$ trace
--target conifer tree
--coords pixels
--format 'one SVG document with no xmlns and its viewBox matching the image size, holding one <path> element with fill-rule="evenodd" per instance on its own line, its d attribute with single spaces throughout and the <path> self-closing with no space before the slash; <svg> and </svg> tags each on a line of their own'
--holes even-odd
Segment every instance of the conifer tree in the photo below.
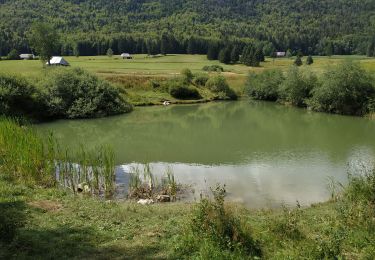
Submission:
<svg viewBox="0 0 375 260">
<path fill-rule="evenodd" d="M 240 47 L 237 45 L 235 45 L 232 49 L 230 56 L 230 59 L 232 63 L 235 63 L 239 61 L 240 55 Z"/>
<path fill-rule="evenodd" d="M 297 55 L 296 60 L 295 58 L 294 64 L 297 66 L 302 66 L 303 65 L 301 57 Z"/>
<path fill-rule="evenodd" d="M 113 55 L 113 50 L 110 48 L 109 48 L 106 53 L 108 57 L 112 57 Z"/>
<path fill-rule="evenodd" d="M 218 57 L 220 62 L 225 64 L 229 64 L 231 60 L 231 49 L 230 51 L 229 47 L 226 47 L 222 49 L 221 50 L 219 53 L 219 57 Z"/>
<path fill-rule="evenodd" d="M 218 47 L 216 43 L 210 42 L 208 44 L 207 59 L 210 60 L 214 60 L 218 59 Z"/>
<path fill-rule="evenodd" d="M 309 55 L 306 60 L 306 65 L 310 65 L 314 63 L 314 61 L 311 55 Z"/>
</svg>

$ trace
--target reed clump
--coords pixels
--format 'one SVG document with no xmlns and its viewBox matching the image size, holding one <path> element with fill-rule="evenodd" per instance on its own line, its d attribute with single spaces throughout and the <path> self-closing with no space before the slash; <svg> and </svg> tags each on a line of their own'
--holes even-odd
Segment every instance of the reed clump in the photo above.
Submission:
<svg viewBox="0 0 375 260">
<path fill-rule="evenodd" d="M 51 133 L 46 140 L 39 135 L 30 127 L 20 124 L 20 120 L 5 118 L 0 118 L 0 167 L 1 173 L 8 176 L 15 181 L 23 183 L 31 186 L 35 185 L 49 187 L 57 186 L 70 189 L 75 193 L 82 192 L 94 194 L 101 194 L 110 195 L 115 192 L 115 161 L 113 151 L 108 147 L 100 147 L 93 152 L 86 151 L 82 146 L 77 151 L 71 151 L 61 148 Z"/>
<path fill-rule="evenodd" d="M 177 183 L 172 169 L 168 167 L 163 177 L 158 179 L 152 172 L 151 164 L 146 164 L 141 168 L 138 166 L 132 167 L 130 173 L 129 183 L 128 198 L 133 199 L 153 199 L 157 201 L 165 202 L 176 201 L 178 194 L 183 193 L 183 186 Z"/>
</svg>

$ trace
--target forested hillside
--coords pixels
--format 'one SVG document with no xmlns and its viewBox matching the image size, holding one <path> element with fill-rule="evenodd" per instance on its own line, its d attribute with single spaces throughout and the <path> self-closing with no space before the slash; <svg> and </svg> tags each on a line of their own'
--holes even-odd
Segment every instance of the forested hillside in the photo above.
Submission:
<svg viewBox="0 0 375 260">
<path fill-rule="evenodd" d="M 123 51 L 156 53 L 163 49 L 169 52 L 207 53 L 207 40 L 225 42 L 229 40 L 261 42 L 265 47 L 265 52 L 277 50 L 301 50 L 307 54 L 349 54 L 358 53 L 365 54 L 375 32 L 375 0 L 238 0 L 70 0 L 0 0 L 0 51 L 3 56 L 14 48 L 21 52 L 29 51 L 26 35 L 32 23 L 37 20 L 51 23 L 62 35 L 61 54 L 89 55 L 103 54 L 111 47 L 116 54 Z M 161 36 L 164 35 L 164 44 Z"/>
</svg>

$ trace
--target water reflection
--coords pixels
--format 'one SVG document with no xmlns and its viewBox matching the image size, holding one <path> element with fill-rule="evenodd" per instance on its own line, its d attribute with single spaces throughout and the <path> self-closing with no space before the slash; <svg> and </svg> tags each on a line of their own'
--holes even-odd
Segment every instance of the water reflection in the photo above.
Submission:
<svg viewBox="0 0 375 260">
<path fill-rule="evenodd" d="M 54 131 L 56 137 L 72 148 L 82 142 L 91 150 L 102 144 L 111 144 L 116 153 L 119 170 L 118 178 L 126 179 L 126 169 L 132 163 L 151 163 L 155 171 L 161 174 L 166 165 L 172 165 L 179 180 L 184 183 L 195 183 L 197 191 L 218 182 L 227 184 L 231 199 L 241 202 L 251 207 L 280 205 L 280 203 L 295 204 L 297 199 L 303 205 L 327 199 L 329 193 L 326 187 L 328 175 L 340 181 L 346 180 L 347 163 L 358 160 L 367 161 L 374 157 L 375 145 L 373 134 L 375 130 L 375 122 L 362 118 L 329 115 L 267 103 L 242 101 L 244 102 L 226 102 L 195 105 L 141 108 L 128 115 L 94 120 L 62 121 L 36 126 L 41 131 Z"/>
</svg>

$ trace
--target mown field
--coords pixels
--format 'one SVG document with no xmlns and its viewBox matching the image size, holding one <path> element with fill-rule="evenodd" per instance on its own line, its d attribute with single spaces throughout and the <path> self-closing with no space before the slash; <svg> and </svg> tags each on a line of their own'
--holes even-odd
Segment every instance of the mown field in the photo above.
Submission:
<svg viewBox="0 0 375 260">
<path fill-rule="evenodd" d="M 293 64 L 294 58 L 266 59 L 259 68 L 253 68 L 245 66 L 241 64 L 229 65 L 222 64 L 217 61 L 208 61 L 205 55 L 170 55 L 151 58 L 141 54 L 135 55 L 133 60 L 124 60 L 117 56 L 110 57 L 104 56 L 70 57 L 64 57 L 73 67 L 79 67 L 96 74 L 103 78 L 108 80 L 120 87 L 125 89 L 128 95 L 129 100 L 134 104 L 160 104 L 160 101 L 166 99 L 178 102 L 167 93 L 155 92 L 150 86 L 150 81 L 163 81 L 167 79 L 179 76 L 181 69 L 188 68 L 194 73 L 205 73 L 202 68 L 208 65 L 221 65 L 225 70 L 224 74 L 229 84 L 240 96 L 243 94 L 245 82 L 250 71 L 262 71 L 266 69 L 278 68 L 286 71 Z M 0 62 L 0 71 L 9 74 L 20 74 L 34 80 L 43 80 L 43 74 L 47 71 L 39 60 L 25 61 L 21 60 L 17 61 L 6 61 L 4 60 Z M 318 74 L 323 72 L 325 68 L 336 65 L 341 62 L 348 59 L 357 61 L 363 65 L 368 71 L 375 71 L 375 59 L 362 56 L 352 56 L 314 57 L 314 64 L 310 66 L 310 69 Z"/>
</svg>

